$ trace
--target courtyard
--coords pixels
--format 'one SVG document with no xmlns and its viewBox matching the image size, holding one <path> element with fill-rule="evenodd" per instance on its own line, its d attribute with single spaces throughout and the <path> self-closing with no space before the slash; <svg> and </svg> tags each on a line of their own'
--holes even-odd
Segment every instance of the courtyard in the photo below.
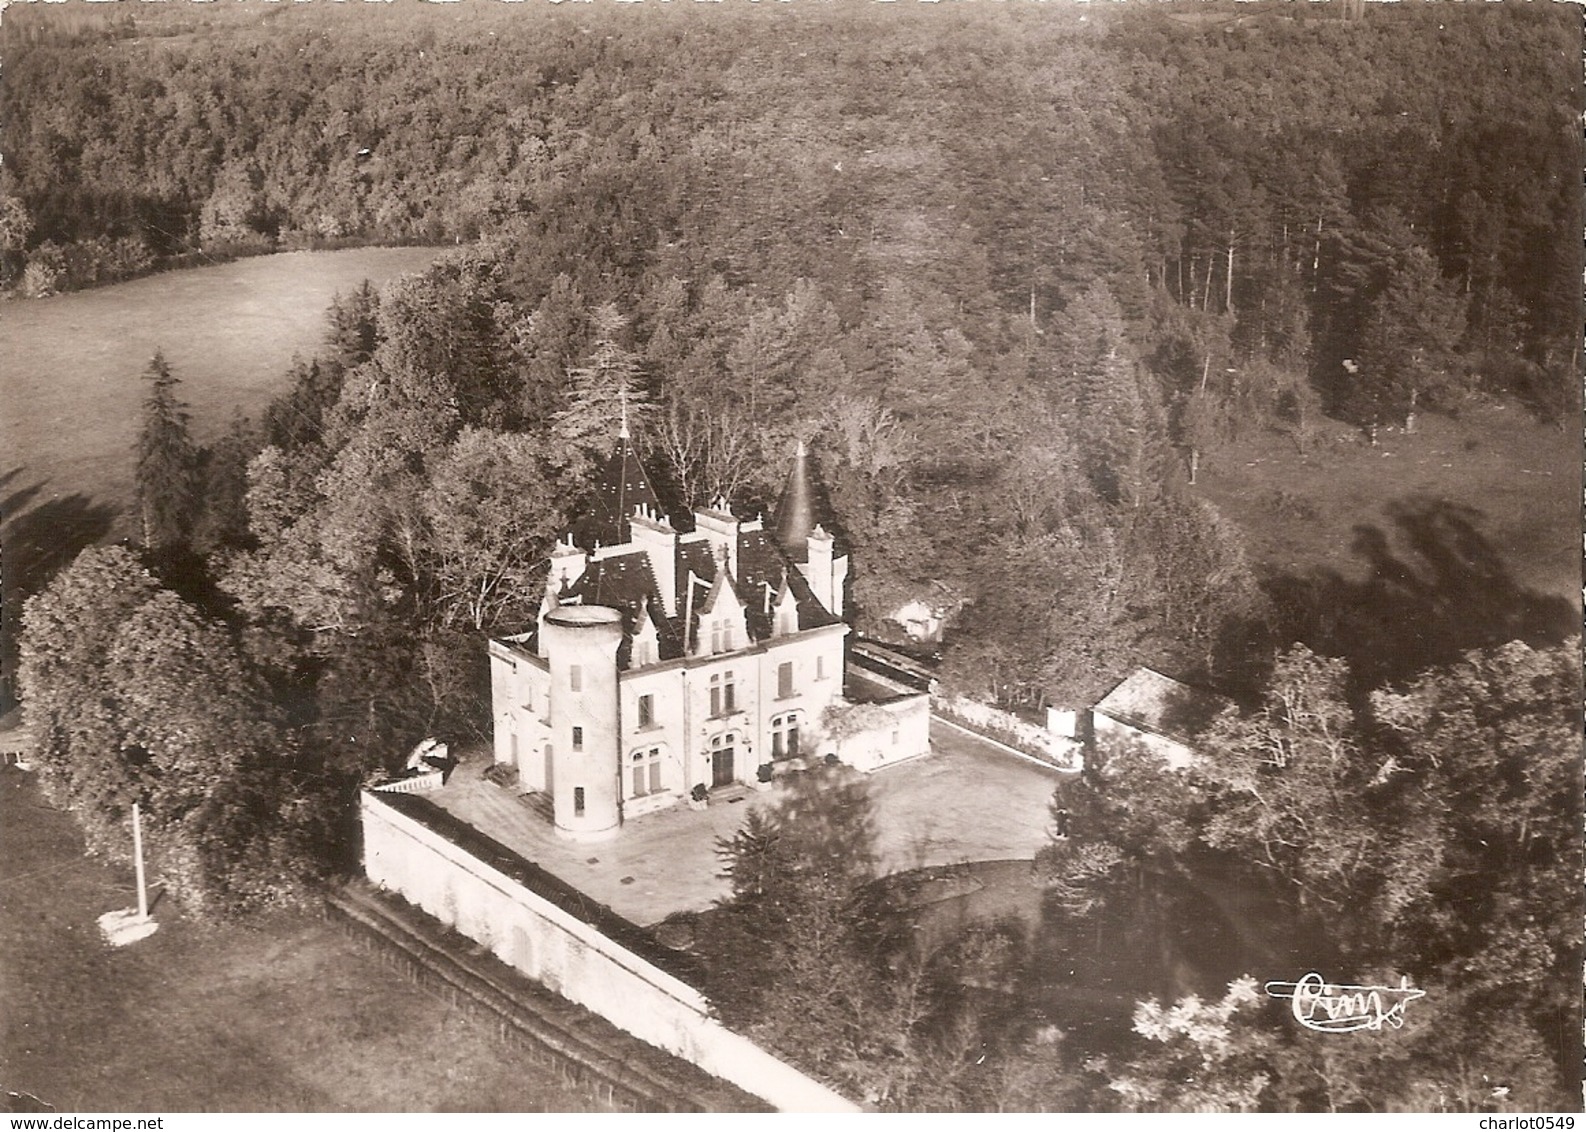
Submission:
<svg viewBox="0 0 1586 1132">
<path fill-rule="evenodd" d="M 752 807 L 775 802 L 780 789 L 718 791 L 702 812 L 679 806 L 629 821 L 609 841 L 577 842 L 558 836 L 547 817 L 513 792 L 484 778 L 492 760 L 487 748 L 468 749 L 445 786 L 424 796 L 502 844 L 635 923 L 648 926 L 679 912 L 701 912 L 729 893 L 715 853 L 717 839 L 733 836 Z M 932 718 L 931 754 L 879 770 L 869 776 L 877 811 L 879 867 L 881 874 L 961 862 L 1031 857 L 1047 840 L 1048 804 L 1061 772 L 1012 753 Z"/>
</svg>

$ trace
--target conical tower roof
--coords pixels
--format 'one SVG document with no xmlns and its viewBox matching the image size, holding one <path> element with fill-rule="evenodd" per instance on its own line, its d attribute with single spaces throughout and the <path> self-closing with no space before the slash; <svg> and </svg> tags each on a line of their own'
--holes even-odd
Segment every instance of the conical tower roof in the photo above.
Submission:
<svg viewBox="0 0 1586 1132">
<path fill-rule="evenodd" d="M 626 427 L 625 419 L 616 444 L 595 480 L 594 487 L 581 515 L 572 527 L 573 540 L 583 549 L 626 543 L 630 536 L 629 520 L 636 506 L 643 505 L 652 513 L 661 514 L 660 502 L 644 470 Z"/>
<path fill-rule="evenodd" d="M 823 524 L 829 531 L 832 525 L 829 508 L 812 471 L 806 447 L 801 439 L 797 446 L 792 467 L 775 514 L 775 536 L 778 543 L 793 560 L 803 562 L 807 557 L 807 537 Z"/>
</svg>

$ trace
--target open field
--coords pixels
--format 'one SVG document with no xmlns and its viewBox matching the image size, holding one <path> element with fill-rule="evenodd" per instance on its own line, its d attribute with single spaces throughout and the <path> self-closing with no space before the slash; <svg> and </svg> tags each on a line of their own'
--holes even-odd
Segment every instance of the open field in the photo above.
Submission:
<svg viewBox="0 0 1586 1132">
<path fill-rule="evenodd" d="M 352 291 L 366 278 L 376 283 L 425 266 L 439 254 L 436 248 L 404 247 L 289 253 L 240 260 L 222 265 L 157 274 L 119 285 L 38 300 L 7 302 L 0 310 L 0 474 L 6 474 L 7 518 L 50 501 L 80 499 L 85 506 L 121 510 L 131 497 L 132 452 L 145 385 L 140 379 L 156 349 L 163 351 L 192 414 L 194 436 L 202 443 L 222 431 L 235 413 L 255 416 L 280 389 L 294 354 L 311 355 L 324 334 L 324 314 L 333 295 Z M 113 518 L 113 532 L 126 533 Z"/>
<path fill-rule="evenodd" d="M 1387 533 L 1396 526 L 1396 506 L 1415 500 L 1437 500 L 1472 509 L 1472 523 L 1504 563 L 1512 579 L 1530 589 L 1577 600 L 1581 584 L 1581 436 L 1575 431 L 1544 426 L 1515 405 L 1487 404 L 1455 418 L 1423 413 L 1413 434 L 1384 429 L 1375 448 L 1366 444 L 1358 430 L 1327 420 L 1309 454 L 1301 455 L 1291 440 L 1269 432 L 1250 434 L 1216 453 L 1202 465 L 1198 490 L 1244 532 L 1252 560 L 1279 572 L 1325 567 L 1359 575 L 1365 564 L 1354 548 L 1356 527 L 1374 526 Z"/>
<path fill-rule="evenodd" d="M 95 921 L 102 912 L 136 903 L 129 875 L 83 856 L 82 844 L 68 816 L 43 805 L 35 780 L 13 769 L 0 770 L 0 1087 L 31 1093 L 65 1111 L 590 1111 L 593 1102 L 496 1040 L 492 1027 L 394 974 L 318 917 L 282 914 L 236 926 L 203 927 L 156 907 L 161 926 L 154 937 L 115 952 L 100 942 Z"/>
<path fill-rule="evenodd" d="M 1578 432 L 1542 426 L 1512 404 L 1485 404 L 1458 417 L 1423 414 L 1413 435 L 1385 429 L 1376 448 L 1341 423 L 1326 422 L 1308 453 L 1300 454 L 1291 439 L 1254 430 L 1204 461 L 1197 491 L 1239 528 L 1274 606 L 1280 643 L 1298 640 L 1320 651 L 1348 658 L 1367 687 L 1455 659 L 1462 651 L 1518 639 L 1542 645 L 1580 634 L 1581 562 L 1581 447 Z"/>
</svg>

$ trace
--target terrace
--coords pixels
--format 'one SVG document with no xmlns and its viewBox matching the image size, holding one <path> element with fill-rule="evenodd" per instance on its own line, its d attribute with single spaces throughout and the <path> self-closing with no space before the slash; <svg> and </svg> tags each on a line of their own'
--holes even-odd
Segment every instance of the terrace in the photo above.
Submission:
<svg viewBox="0 0 1586 1132">
<path fill-rule="evenodd" d="M 781 789 L 775 784 L 762 795 L 750 790 L 718 791 L 703 812 L 681 806 L 629 820 L 615 837 L 603 842 L 573 842 L 558 836 L 544 814 L 511 790 L 484 778 L 491 764 L 488 750 L 477 748 L 465 752 L 445 786 L 425 796 L 473 827 L 635 923 L 650 926 L 677 912 L 705 910 L 729 893 L 715 854 L 716 839 L 733 836 L 751 807 L 776 801 Z M 932 721 L 931 755 L 881 769 L 869 776 L 876 803 L 881 873 L 970 861 L 1030 857 L 1046 842 L 1049 800 L 1059 773 L 1005 752 Z"/>
</svg>

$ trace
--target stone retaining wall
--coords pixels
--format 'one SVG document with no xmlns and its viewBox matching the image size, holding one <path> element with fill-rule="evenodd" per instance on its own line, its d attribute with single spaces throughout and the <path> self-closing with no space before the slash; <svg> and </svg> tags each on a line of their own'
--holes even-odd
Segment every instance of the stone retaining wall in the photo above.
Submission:
<svg viewBox="0 0 1586 1132">
<path fill-rule="evenodd" d="M 783 1111 L 858 1111 L 856 1105 L 721 1025 L 698 990 L 678 976 L 687 964 L 666 960 L 657 944 L 601 906 L 577 915 L 578 904 L 554 887 L 543 894 L 533 890 L 537 868 L 474 830 L 466 850 L 444 831 L 456 820 L 419 794 L 378 795 L 362 793 L 365 872 L 369 878 L 483 946 L 502 961 L 557 994 L 600 1015 L 620 1029 L 737 1086 Z"/>
<path fill-rule="evenodd" d="M 325 912 L 363 949 L 377 956 L 387 967 L 497 1029 L 498 1037 L 538 1066 L 559 1076 L 564 1083 L 585 1091 L 596 1104 L 613 1111 L 654 1112 L 756 1111 L 765 1107 L 756 1098 L 622 1032 L 590 1012 L 549 993 L 413 906 L 361 882 L 328 893 Z"/>
</svg>

